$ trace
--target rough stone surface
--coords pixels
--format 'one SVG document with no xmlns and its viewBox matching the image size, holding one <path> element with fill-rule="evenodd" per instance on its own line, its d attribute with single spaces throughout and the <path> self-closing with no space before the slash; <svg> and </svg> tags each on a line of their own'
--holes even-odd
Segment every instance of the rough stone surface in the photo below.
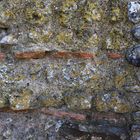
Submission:
<svg viewBox="0 0 140 140">
<path fill-rule="evenodd" d="M 140 72 L 139 65 L 140 53 L 138 45 L 134 45 L 139 43 L 139 24 L 133 25 L 140 22 L 140 2 L 135 0 L 0 0 L 0 92 L 0 139 L 17 140 L 27 140 L 32 139 L 47 140 L 91 140 L 120 140 L 139 139 L 140 133 L 135 128 L 138 130 L 140 122 L 138 118 L 140 109 Z M 128 64 L 125 58 L 125 54 L 128 61 L 131 65 Z"/>
<path fill-rule="evenodd" d="M 64 98 L 65 102 L 68 107 L 69 108 L 75 110 L 77 110 L 77 107 L 79 110 L 86 109 L 90 109 L 92 106 L 92 96 L 86 95 L 84 95 L 86 94 L 82 92 L 84 91 L 72 91 L 72 92 L 71 94 L 68 90 L 68 93 L 65 93 L 65 97 Z M 80 92 L 80 96 L 79 94 Z"/>
</svg>

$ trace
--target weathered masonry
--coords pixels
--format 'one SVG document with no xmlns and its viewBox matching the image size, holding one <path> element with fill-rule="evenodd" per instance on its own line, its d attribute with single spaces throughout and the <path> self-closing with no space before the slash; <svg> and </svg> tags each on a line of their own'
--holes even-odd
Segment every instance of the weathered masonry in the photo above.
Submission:
<svg viewBox="0 0 140 140">
<path fill-rule="evenodd" d="M 85 140 L 140 140 L 140 2 L 137 0 L 0 0 L 0 140 Z"/>
</svg>

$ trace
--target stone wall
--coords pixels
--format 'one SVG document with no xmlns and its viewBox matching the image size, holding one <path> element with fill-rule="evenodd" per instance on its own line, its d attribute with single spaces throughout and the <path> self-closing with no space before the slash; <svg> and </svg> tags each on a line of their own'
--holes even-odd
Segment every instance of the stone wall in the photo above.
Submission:
<svg viewBox="0 0 140 140">
<path fill-rule="evenodd" d="M 0 85 L 1 89 L 0 96 L 0 139 L 17 140 L 25 140 L 29 139 L 38 140 L 89 140 L 139 140 L 140 138 L 140 50 L 139 44 L 140 34 L 140 2 L 131 0 L 0 0 Z"/>
</svg>

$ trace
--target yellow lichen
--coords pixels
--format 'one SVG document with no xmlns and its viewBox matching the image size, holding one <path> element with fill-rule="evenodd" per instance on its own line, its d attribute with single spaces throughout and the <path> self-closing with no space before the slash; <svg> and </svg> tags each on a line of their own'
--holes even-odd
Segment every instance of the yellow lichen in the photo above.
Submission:
<svg viewBox="0 0 140 140">
<path fill-rule="evenodd" d="M 86 4 L 85 12 L 84 16 L 85 20 L 89 21 L 93 21 L 91 20 L 96 21 L 100 21 L 102 17 L 103 12 L 102 11 L 98 6 L 97 3 L 88 1 L 87 6 Z"/>
<path fill-rule="evenodd" d="M 15 19 L 16 17 L 14 13 L 12 12 L 14 11 L 9 10 L 5 11 L 4 15 L 8 18 L 7 19 L 11 18 L 9 19 Z"/>
<path fill-rule="evenodd" d="M 42 42 L 46 42 L 45 43 L 49 42 L 53 34 L 52 32 L 48 32 L 48 33 L 41 36 L 41 37 Z"/>
<path fill-rule="evenodd" d="M 67 44 L 71 43 L 73 34 L 71 33 L 73 32 L 60 32 L 56 37 L 56 39 L 58 43 L 63 43 L 61 44 L 67 43 Z"/>
<path fill-rule="evenodd" d="M 23 76 L 25 75 L 20 74 L 16 75 L 16 76 L 14 80 L 16 80 L 14 81 L 18 81 L 23 80 L 27 77 Z M 8 80 L 13 80 L 11 78 Z"/>
<path fill-rule="evenodd" d="M 113 7 L 111 13 L 111 20 L 114 21 L 119 21 L 121 18 L 121 13 L 120 8 Z"/>
<path fill-rule="evenodd" d="M 29 109 L 30 105 L 31 98 L 32 92 L 32 91 L 27 89 L 23 89 L 19 95 L 12 95 L 10 98 L 10 107 L 14 110 L 20 110 Z"/>
<path fill-rule="evenodd" d="M 46 21 L 47 23 L 47 20 L 44 15 L 40 12 L 35 10 L 32 8 L 26 8 L 25 12 L 25 16 L 27 21 L 32 23 L 33 24 L 39 24 L 40 25 L 45 23 Z"/>
<path fill-rule="evenodd" d="M 67 26 L 69 24 L 70 20 L 72 17 L 72 15 L 70 14 L 66 14 L 62 13 L 59 15 L 59 19 L 58 17 L 60 25 L 65 26 Z"/>
<path fill-rule="evenodd" d="M 77 3 L 75 3 L 79 0 L 64 0 L 62 4 L 62 11 L 65 12 L 70 10 L 74 10 L 74 7 L 77 7 Z"/>
<path fill-rule="evenodd" d="M 8 106 L 7 101 L 7 99 L 3 97 L 0 97 L 0 108 L 7 107 Z"/>
<path fill-rule="evenodd" d="M 122 48 L 127 48 L 128 44 L 128 42 L 126 39 L 125 41 L 124 34 L 125 33 L 121 32 L 123 31 L 117 28 L 113 28 L 110 32 L 105 39 L 104 47 L 107 49 L 120 50 L 124 49 Z"/>
<path fill-rule="evenodd" d="M 117 94 L 117 91 L 112 91 L 114 92 L 110 92 L 106 94 L 97 96 L 96 101 L 95 99 L 95 104 L 97 111 L 101 111 L 99 112 L 104 111 L 104 112 L 108 111 L 111 111 L 119 113 L 123 113 L 130 112 L 131 110 L 131 106 L 127 100 L 122 96 L 121 98 L 118 92 Z"/>
<path fill-rule="evenodd" d="M 86 48 L 90 47 L 89 48 L 92 46 L 93 47 L 97 47 L 99 43 L 99 39 L 100 40 L 97 34 L 93 34 L 92 36 L 88 38 L 84 45 L 85 49 Z"/>
<path fill-rule="evenodd" d="M 46 98 L 46 100 L 42 100 L 41 103 L 44 107 L 57 107 L 57 106 L 62 104 L 61 100 L 53 98 L 54 97 L 50 97 Z"/>
<path fill-rule="evenodd" d="M 121 88 L 123 87 L 126 81 L 127 72 L 126 74 L 118 75 L 116 75 L 114 79 L 115 79 L 115 84 L 116 88 L 120 89 Z"/>
<path fill-rule="evenodd" d="M 39 8 L 43 9 L 45 6 L 43 2 L 39 1 L 35 1 L 35 4 L 37 8 Z"/>
</svg>

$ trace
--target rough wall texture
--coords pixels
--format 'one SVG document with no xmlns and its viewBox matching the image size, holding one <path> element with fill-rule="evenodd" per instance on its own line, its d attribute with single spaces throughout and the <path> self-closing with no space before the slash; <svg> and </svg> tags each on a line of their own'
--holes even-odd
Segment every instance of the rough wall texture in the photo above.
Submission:
<svg viewBox="0 0 140 140">
<path fill-rule="evenodd" d="M 140 15 L 140 5 L 138 2 L 135 8 L 136 15 L 132 15 L 130 10 L 130 0 L 0 0 L 0 92 L 0 139 L 17 140 L 47 140 L 120 140 L 140 140 L 140 68 L 128 63 L 124 56 L 128 48 L 138 43 L 140 35 L 136 34 L 137 40 L 131 33 L 131 29 L 135 26 L 134 23 L 139 23 Z M 137 61 L 140 63 L 140 53 Z"/>
</svg>

